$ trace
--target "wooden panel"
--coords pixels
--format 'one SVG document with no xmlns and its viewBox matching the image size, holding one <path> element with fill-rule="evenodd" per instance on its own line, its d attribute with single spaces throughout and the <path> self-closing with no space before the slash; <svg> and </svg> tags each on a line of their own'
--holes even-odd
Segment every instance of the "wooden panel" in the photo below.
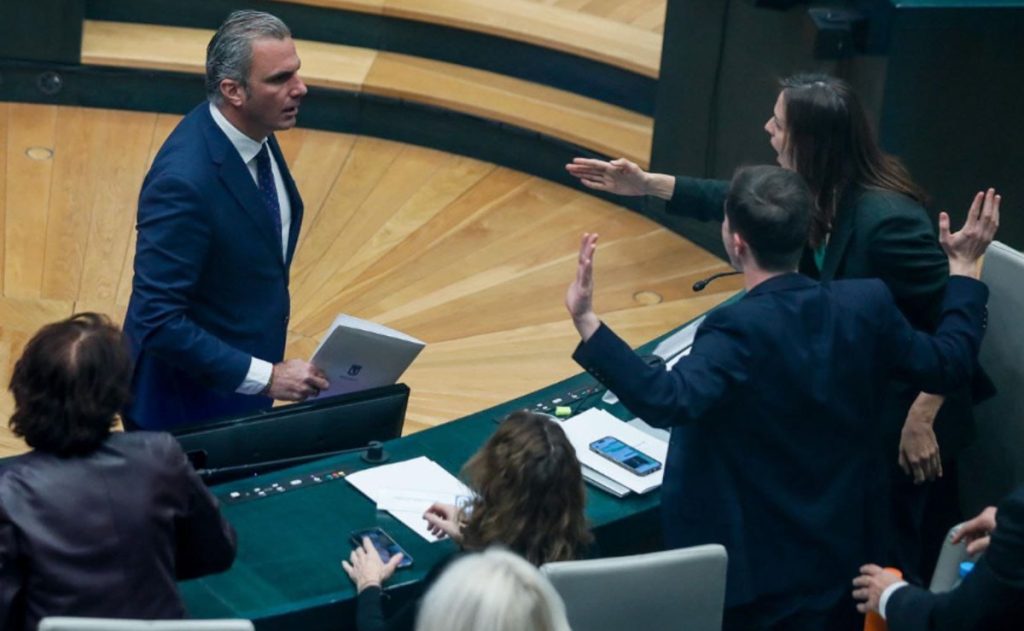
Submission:
<svg viewBox="0 0 1024 631">
<path fill-rule="evenodd" d="M 597 231 L 602 235 L 597 272 L 597 305 L 603 318 L 636 345 L 709 308 L 733 292 L 740 281 L 730 278 L 712 288 L 719 293 L 692 294 L 693 280 L 727 268 L 723 262 L 641 216 L 578 191 L 485 162 L 379 139 L 300 129 L 281 135 L 281 144 L 307 200 L 308 217 L 292 271 L 293 314 L 288 339 L 288 357 L 308 357 L 335 316 L 341 311 L 395 326 L 430 343 L 403 379 L 413 388 L 406 431 L 433 426 L 523 394 L 580 371 L 569 358 L 578 338 L 562 305 L 564 290 L 573 277 L 580 232 Z M 98 311 L 121 323 L 130 292 L 136 198 L 145 169 L 179 117 L 45 106 L 6 106 L 11 109 L 6 147 L 13 162 L 24 139 L 38 137 L 41 120 L 49 123 L 57 153 L 51 221 L 19 228 L 14 245 L 8 216 L 6 265 L 45 261 L 48 292 L 68 298 L 0 295 L 0 383 L 6 383 L 25 342 L 40 326 L 79 311 Z M 25 445 L 0 426 L 0 456 L 21 451 Z M 7 166 L 8 191 L 17 190 L 25 171 Z M 664 302 L 650 307 L 635 296 L 640 291 L 657 293 Z M 0 391 L 0 414 L 10 415 L 13 403 L 8 393 Z M 68 223 L 58 231 L 52 222 Z"/>
<path fill-rule="evenodd" d="M 7 182 L 8 127 L 9 105 L 5 103 L 0 103 L 0 176 L 0 223 L 0 264 L 5 263 L 6 233 Z M 5 274 L 0 273 L 0 295 L 3 291 Z"/>
<path fill-rule="evenodd" d="M 653 119 L 634 112 L 564 91 L 493 73 L 447 63 L 392 53 L 380 53 L 367 76 L 364 91 L 396 98 L 410 99 L 509 123 L 558 137 L 609 155 L 626 157 L 644 166 L 649 162 Z"/>
<path fill-rule="evenodd" d="M 614 4 L 623 4 L 618 8 L 575 6 L 526 0 L 284 0 L 291 3 L 371 13 L 382 13 L 387 16 L 443 25 L 521 41 L 599 61 L 654 78 L 658 76 L 661 45 L 660 28 L 653 28 L 648 24 L 633 24 L 641 14 L 660 8 L 663 23 L 665 0 L 614 0 Z"/>
<path fill-rule="evenodd" d="M 626 157 L 644 166 L 649 163 L 653 125 L 650 117 L 572 93 L 494 73 L 422 58 L 299 40 L 296 45 L 303 60 L 302 77 L 310 85 L 351 90 L 364 90 L 374 94 L 425 103 L 512 124 L 563 139 L 608 155 Z M 158 26 L 87 21 L 83 43 L 83 63 L 202 73 L 205 46 L 213 31 Z"/>
<path fill-rule="evenodd" d="M 6 297 L 37 298 L 41 296 L 45 251 L 39 242 L 40 236 L 46 234 L 53 158 L 34 159 L 27 154 L 29 149 L 37 148 L 45 151 L 53 149 L 57 109 L 53 106 L 39 106 L 9 103 L 6 169 L 7 188 L 5 228 L 4 289 Z"/>
<path fill-rule="evenodd" d="M 136 67 L 192 73 L 204 73 L 206 47 L 214 32 L 209 30 L 142 24 L 133 24 L 87 20 L 84 24 L 82 52 L 82 64 L 127 67 Z M 303 40 L 295 42 L 303 64 L 301 74 L 310 85 L 358 91 L 375 55 L 373 50 Z"/>
<path fill-rule="evenodd" d="M 128 248 L 134 232 L 138 194 L 147 169 L 153 128 L 156 121 L 156 115 L 147 113 L 100 110 L 101 114 L 93 123 L 103 141 L 101 147 L 108 147 L 116 143 L 119 150 L 103 154 L 102 148 L 95 155 L 105 155 L 95 172 L 97 181 L 92 202 L 92 220 L 89 230 L 89 244 L 84 263 L 79 298 L 114 303 L 116 299 Z"/>
<path fill-rule="evenodd" d="M 83 263 L 88 242 L 92 208 L 92 199 L 98 161 L 89 160 L 101 146 L 97 127 L 93 123 L 98 115 L 96 111 L 82 108 L 63 108 L 58 112 L 55 136 L 56 141 L 50 202 L 50 217 L 45 238 L 42 297 L 73 301 L 78 295 Z"/>
</svg>

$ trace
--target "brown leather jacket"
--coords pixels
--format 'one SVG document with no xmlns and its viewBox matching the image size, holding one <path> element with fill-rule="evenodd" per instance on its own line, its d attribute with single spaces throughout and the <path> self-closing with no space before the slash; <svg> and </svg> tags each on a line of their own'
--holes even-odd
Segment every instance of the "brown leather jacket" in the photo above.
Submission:
<svg viewBox="0 0 1024 631">
<path fill-rule="evenodd" d="M 219 513 L 218 504 L 191 467 L 175 439 L 164 433 L 113 433 L 98 450 L 86 456 L 63 458 L 36 450 L 5 463 L 0 471 L 0 630 L 35 630 L 42 617 L 56 615 L 155 619 L 184 617 L 186 613 L 175 581 L 227 570 L 235 559 L 235 532 Z"/>
</svg>

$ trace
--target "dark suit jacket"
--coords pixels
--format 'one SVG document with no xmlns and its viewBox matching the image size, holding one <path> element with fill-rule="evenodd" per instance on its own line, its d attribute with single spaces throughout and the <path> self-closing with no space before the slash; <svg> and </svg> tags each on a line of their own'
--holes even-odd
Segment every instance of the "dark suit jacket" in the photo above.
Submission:
<svg viewBox="0 0 1024 631">
<path fill-rule="evenodd" d="M 220 515 L 217 502 L 196 475 L 175 440 L 168 433 L 113 433 L 98 450 L 86 456 L 62 458 L 47 453 L 32 452 L 14 460 L 0 471 L 0 630 L 34 630 L 42 617 L 56 615 L 154 619 L 183 617 L 185 612 L 175 581 L 228 569 L 235 556 L 235 533 Z"/>
<path fill-rule="evenodd" d="M 805 250 L 800 266 L 801 273 L 824 282 L 838 279 L 877 278 L 886 283 L 900 310 L 915 328 L 930 332 L 935 330 L 948 273 L 948 264 L 927 213 L 920 204 L 902 194 L 876 189 L 854 188 L 841 202 L 820 273 L 811 250 Z M 729 182 L 680 176 L 676 178 L 674 194 L 666 209 L 670 213 L 690 216 L 703 220 L 721 220 Z M 944 457 L 954 458 L 973 438 L 972 388 L 963 387 L 949 393 L 935 421 L 934 429 Z M 884 408 L 886 463 L 896 463 L 900 432 L 910 406 L 921 390 L 895 381 L 890 387 Z M 982 370 L 976 370 L 973 383 L 973 401 L 978 402 L 992 395 L 995 389 Z"/>
<path fill-rule="evenodd" d="M 893 631 L 1017 631 L 1024 628 L 1024 487 L 1020 487 L 999 505 L 997 516 L 997 527 L 992 535 L 990 546 L 971 572 L 955 590 L 941 594 L 935 594 L 917 587 L 909 586 L 900 589 L 892 594 L 887 605 L 888 628 Z"/>
<path fill-rule="evenodd" d="M 266 397 L 234 394 L 248 372 L 252 356 L 275 363 L 283 358 L 290 307 L 288 272 L 300 229 L 303 206 L 275 139 L 270 137 L 270 146 L 279 167 L 291 202 L 291 231 L 286 257 L 282 257 L 281 241 L 256 185 L 237 151 L 214 121 L 205 102 L 185 117 L 162 146 L 143 184 L 139 205 L 133 290 L 124 326 L 136 364 L 133 386 L 134 399 L 127 415 L 135 423 L 147 429 L 165 429 L 268 407 L 273 403 Z"/>
<path fill-rule="evenodd" d="M 786 596 L 831 590 L 840 599 L 875 533 L 865 518 L 873 501 L 874 434 L 879 430 L 879 404 L 887 382 L 897 376 L 934 391 L 947 391 L 968 379 L 982 338 L 987 287 L 967 278 L 950 279 L 943 321 L 935 338 L 914 331 L 898 311 L 886 286 L 878 280 L 838 281 L 825 285 L 793 272 L 760 283 L 736 303 L 711 312 L 699 328 L 691 352 L 669 372 L 646 364 L 603 324 L 573 357 L 618 396 L 628 409 L 654 426 L 673 426 L 661 502 L 664 540 L 671 548 L 718 542 L 726 546 L 729 556 L 726 607 L 739 606 L 770 595 L 783 607 Z"/>
</svg>

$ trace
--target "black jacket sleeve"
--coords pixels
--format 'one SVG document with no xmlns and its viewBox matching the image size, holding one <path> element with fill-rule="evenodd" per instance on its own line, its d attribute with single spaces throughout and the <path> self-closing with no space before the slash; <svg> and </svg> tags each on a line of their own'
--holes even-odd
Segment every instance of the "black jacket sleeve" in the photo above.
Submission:
<svg viewBox="0 0 1024 631">
<path fill-rule="evenodd" d="M 705 179 L 682 176 L 677 176 L 673 196 L 666 205 L 666 211 L 671 214 L 690 217 L 703 221 L 722 221 L 724 217 L 723 205 L 727 194 L 729 183 L 724 180 Z"/>
</svg>

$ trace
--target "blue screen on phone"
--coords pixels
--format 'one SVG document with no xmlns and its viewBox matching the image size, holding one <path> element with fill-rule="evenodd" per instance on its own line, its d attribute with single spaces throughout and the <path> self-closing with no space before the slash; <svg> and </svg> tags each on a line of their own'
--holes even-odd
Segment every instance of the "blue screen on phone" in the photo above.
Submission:
<svg viewBox="0 0 1024 631">
<path fill-rule="evenodd" d="M 615 438 L 609 436 L 595 441 L 590 445 L 592 450 L 632 471 L 638 475 L 646 475 L 661 468 L 660 462 Z"/>
</svg>

